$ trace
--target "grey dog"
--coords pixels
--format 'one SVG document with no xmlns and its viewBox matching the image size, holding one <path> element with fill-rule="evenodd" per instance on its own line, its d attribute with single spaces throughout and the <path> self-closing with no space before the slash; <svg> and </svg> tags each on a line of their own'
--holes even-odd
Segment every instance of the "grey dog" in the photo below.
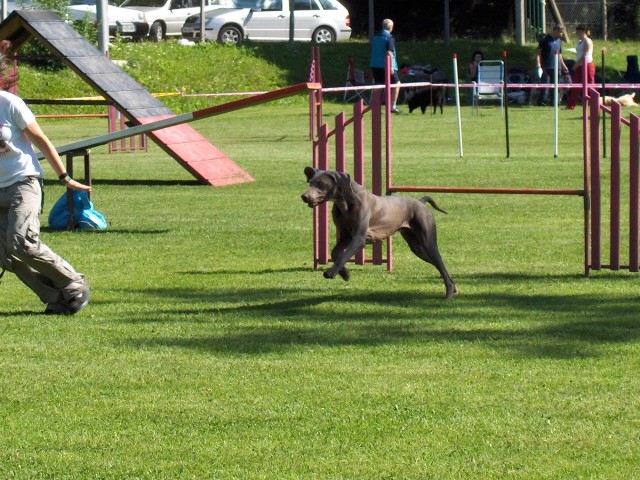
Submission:
<svg viewBox="0 0 640 480">
<path fill-rule="evenodd" d="M 308 189 L 300 198 L 311 207 L 333 200 L 332 217 L 340 238 L 330 254 L 334 264 L 323 273 L 324 277 L 333 278 L 338 274 L 345 280 L 349 279 L 349 271 L 345 266 L 346 262 L 367 243 L 386 239 L 399 231 L 415 255 L 436 267 L 444 280 L 447 300 L 457 293 L 456 286 L 447 271 L 438 249 L 435 220 L 432 214 L 424 205 L 426 201 L 439 211 L 446 213 L 427 195 L 419 200 L 405 196 L 377 196 L 367 192 L 365 188 L 353 181 L 348 174 L 336 171 L 320 170 L 306 166 L 304 172 L 310 185 Z"/>
</svg>

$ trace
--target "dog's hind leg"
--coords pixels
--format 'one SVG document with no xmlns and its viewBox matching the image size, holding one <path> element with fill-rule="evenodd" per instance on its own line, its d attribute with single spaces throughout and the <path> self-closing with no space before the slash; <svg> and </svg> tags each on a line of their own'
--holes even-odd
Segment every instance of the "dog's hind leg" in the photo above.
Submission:
<svg viewBox="0 0 640 480">
<path fill-rule="evenodd" d="M 434 265 L 439 272 L 444 282 L 446 291 L 445 296 L 446 299 L 451 299 L 457 291 L 457 287 L 447 271 L 438 249 L 435 223 L 431 217 L 431 222 L 427 217 L 426 222 L 420 221 L 414 221 L 411 228 L 403 228 L 400 232 L 414 254 L 426 262 Z"/>
</svg>

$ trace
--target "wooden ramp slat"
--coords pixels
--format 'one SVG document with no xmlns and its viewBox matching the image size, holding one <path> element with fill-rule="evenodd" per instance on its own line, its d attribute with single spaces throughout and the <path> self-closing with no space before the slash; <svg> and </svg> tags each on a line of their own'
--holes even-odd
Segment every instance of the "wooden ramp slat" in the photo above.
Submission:
<svg viewBox="0 0 640 480">
<path fill-rule="evenodd" d="M 23 10 L 14 10 L 0 25 L 0 39 L 10 39 L 16 49 L 32 36 L 36 37 L 48 50 L 60 58 L 82 78 L 106 99 L 113 103 L 120 112 L 134 124 L 150 123 L 154 119 L 175 116 L 173 112 L 123 71 L 77 32 L 51 11 Z M 189 125 L 183 124 L 148 133 L 149 137 L 200 181 L 213 186 L 219 186 L 253 181 L 252 177 Z"/>
</svg>

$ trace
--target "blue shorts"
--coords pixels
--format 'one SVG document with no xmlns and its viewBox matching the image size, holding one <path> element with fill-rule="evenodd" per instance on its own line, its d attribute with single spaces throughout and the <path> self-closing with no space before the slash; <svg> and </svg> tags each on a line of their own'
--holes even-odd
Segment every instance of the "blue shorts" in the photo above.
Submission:
<svg viewBox="0 0 640 480">
<path fill-rule="evenodd" d="M 385 68 L 372 67 L 372 72 L 375 84 L 385 84 L 386 82 L 385 72 Z M 390 76 L 390 83 L 393 84 L 401 83 L 399 79 L 397 71 L 394 71 Z"/>
</svg>

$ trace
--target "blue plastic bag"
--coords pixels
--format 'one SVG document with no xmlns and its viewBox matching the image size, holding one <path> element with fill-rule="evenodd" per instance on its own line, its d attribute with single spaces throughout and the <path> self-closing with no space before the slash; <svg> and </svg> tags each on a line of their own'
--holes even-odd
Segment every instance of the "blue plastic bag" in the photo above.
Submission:
<svg viewBox="0 0 640 480">
<path fill-rule="evenodd" d="M 74 214 L 73 219 L 76 228 L 83 229 L 105 229 L 108 225 L 103 215 L 94 209 L 92 202 L 89 199 L 87 191 L 77 191 L 73 190 L 73 196 Z M 69 212 L 67 208 L 67 193 L 65 192 L 54 205 L 51 210 L 48 219 L 50 228 L 54 230 L 64 230 L 68 228 L 69 224 Z"/>
</svg>

